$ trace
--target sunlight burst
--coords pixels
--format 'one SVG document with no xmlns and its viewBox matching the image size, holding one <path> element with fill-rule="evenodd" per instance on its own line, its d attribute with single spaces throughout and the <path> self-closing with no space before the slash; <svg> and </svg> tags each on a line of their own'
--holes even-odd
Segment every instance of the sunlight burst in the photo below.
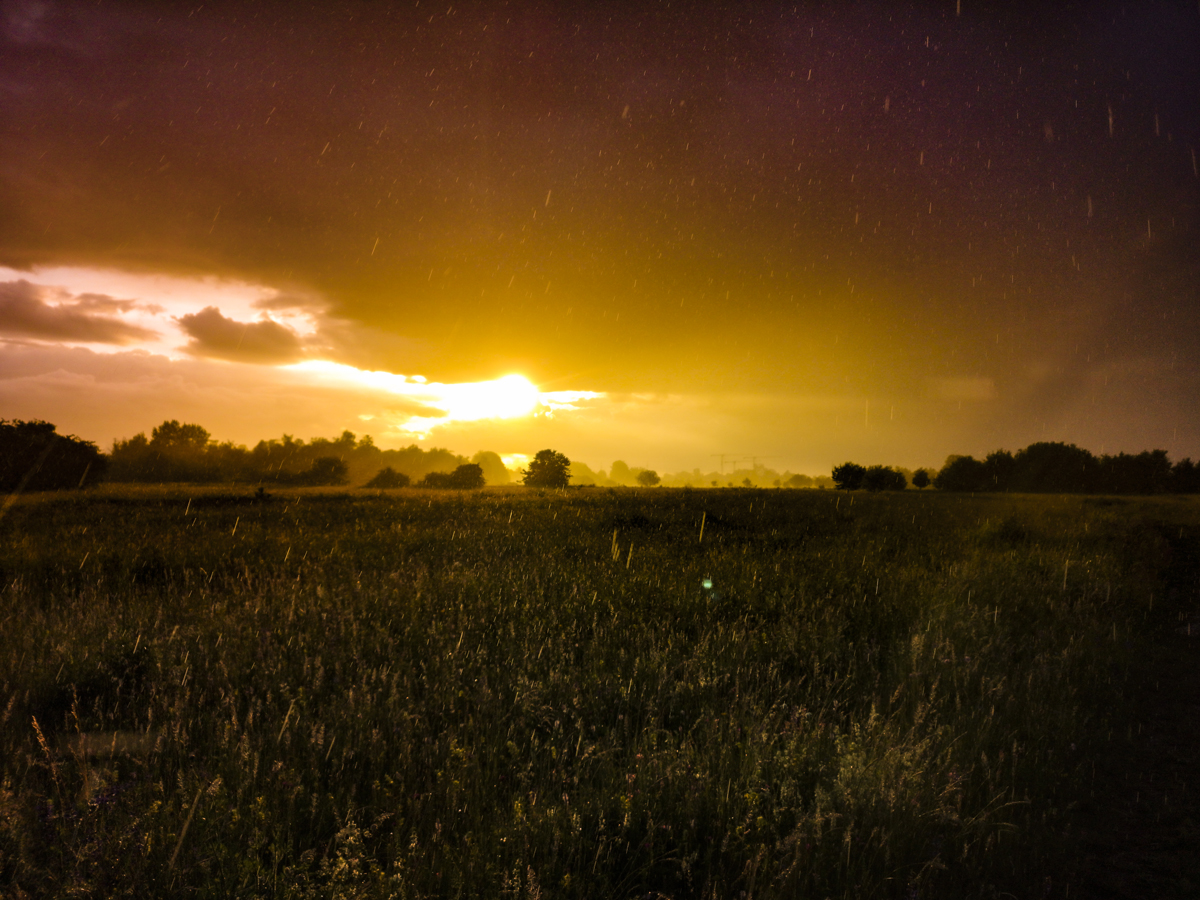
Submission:
<svg viewBox="0 0 1200 900">
<path fill-rule="evenodd" d="M 542 392 L 523 375 L 511 374 L 489 381 L 448 384 L 429 382 L 419 376 L 407 376 L 384 371 L 364 370 L 324 360 L 309 360 L 281 368 L 312 376 L 322 383 L 364 388 L 406 397 L 428 408 L 430 414 L 412 416 L 396 425 L 405 432 L 416 435 L 425 435 L 434 428 L 456 422 L 478 421 L 484 419 L 510 419 L 533 415 L 553 415 L 554 411 L 575 408 L 579 401 L 603 397 L 602 393 L 587 391 Z"/>
</svg>

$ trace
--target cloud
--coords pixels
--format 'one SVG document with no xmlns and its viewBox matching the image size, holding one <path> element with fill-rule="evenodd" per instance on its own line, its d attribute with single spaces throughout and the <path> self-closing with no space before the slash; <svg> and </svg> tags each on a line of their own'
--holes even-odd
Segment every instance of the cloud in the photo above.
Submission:
<svg viewBox="0 0 1200 900">
<path fill-rule="evenodd" d="M 127 313 L 139 308 L 151 312 L 163 312 L 162 307 L 155 304 L 141 304 L 133 300 L 120 300 L 105 294 L 89 293 L 81 293 L 75 297 L 74 308 L 82 312 L 115 313 Z"/>
<path fill-rule="evenodd" d="M 223 316 L 216 307 L 209 306 L 196 313 L 176 317 L 176 321 L 191 339 L 184 349 L 192 355 L 233 361 L 266 364 L 281 364 L 295 361 L 303 357 L 303 347 L 299 337 L 292 329 L 268 319 L 252 322 L 240 322 Z"/>
<path fill-rule="evenodd" d="M 64 299 L 72 296 L 64 292 L 52 292 L 23 280 L 0 282 L 0 333 L 46 340 L 125 345 L 157 338 L 156 333 L 105 314 L 128 312 L 138 306 L 134 301 L 118 300 L 106 295 L 84 294 L 53 304 L 46 301 L 48 293 Z"/>
</svg>

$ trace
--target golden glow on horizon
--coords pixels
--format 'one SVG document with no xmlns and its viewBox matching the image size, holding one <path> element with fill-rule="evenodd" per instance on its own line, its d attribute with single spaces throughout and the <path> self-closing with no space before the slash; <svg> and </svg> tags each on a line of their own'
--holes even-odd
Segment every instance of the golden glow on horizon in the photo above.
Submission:
<svg viewBox="0 0 1200 900">
<path fill-rule="evenodd" d="M 513 472 L 523 470 L 528 464 L 532 457 L 527 454 L 515 453 L 513 454 L 502 454 L 501 459 L 506 468 Z"/>
<path fill-rule="evenodd" d="M 586 391 L 542 392 L 523 375 L 511 374 L 490 381 L 449 384 L 427 382 L 422 376 L 407 376 L 384 371 L 365 370 L 325 360 L 310 360 L 280 367 L 285 370 L 311 375 L 322 384 L 338 384 L 351 388 L 362 388 L 403 396 L 443 414 L 431 416 L 413 415 L 401 422 L 394 423 L 401 432 L 424 437 L 434 428 L 451 423 L 487 419 L 511 419 L 534 415 L 553 416 L 554 411 L 576 409 L 579 401 L 600 398 L 602 393 Z"/>
</svg>

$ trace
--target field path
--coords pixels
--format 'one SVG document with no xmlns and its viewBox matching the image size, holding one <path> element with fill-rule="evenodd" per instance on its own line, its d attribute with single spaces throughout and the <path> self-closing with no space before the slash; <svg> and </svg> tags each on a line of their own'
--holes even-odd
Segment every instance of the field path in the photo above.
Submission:
<svg viewBox="0 0 1200 900">
<path fill-rule="evenodd" d="M 1200 897 L 1200 548 L 1200 534 L 1184 531 L 1170 537 L 1172 555 L 1168 572 L 1168 619 L 1156 644 L 1156 652 L 1131 684 L 1133 716 L 1127 739 L 1113 738 L 1114 751 L 1107 759 L 1097 760 L 1093 795 L 1077 815 L 1078 869 L 1069 875 L 1070 895 L 1099 900 Z"/>
</svg>

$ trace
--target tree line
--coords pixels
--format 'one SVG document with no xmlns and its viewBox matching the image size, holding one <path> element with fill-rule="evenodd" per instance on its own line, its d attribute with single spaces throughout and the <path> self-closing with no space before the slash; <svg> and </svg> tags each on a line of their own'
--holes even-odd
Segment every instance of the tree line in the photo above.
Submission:
<svg viewBox="0 0 1200 900">
<path fill-rule="evenodd" d="M 391 451 L 377 447 L 370 436 L 360 438 L 348 430 L 335 439 L 315 438 L 308 443 L 285 433 L 280 439 L 260 440 L 253 448 L 212 440 L 207 430 L 198 425 L 169 420 L 154 428 L 149 438 L 143 433 L 114 442 L 109 458 L 108 480 L 119 482 L 249 483 L 299 486 L 359 484 L 381 487 L 399 487 L 415 484 L 432 487 L 472 487 L 508 483 L 511 475 L 496 452 L 480 451 L 471 460 L 440 447 L 425 450 L 415 445 Z"/>
<path fill-rule="evenodd" d="M 464 489 L 511 483 L 512 475 L 496 452 L 481 451 L 470 459 L 439 447 L 425 450 L 415 445 L 393 451 L 376 448 L 371 437 L 345 431 L 335 439 L 314 438 L 308 443 L 288 435 L 258 442 L 253 448 L 213 440 L 202 426 L 169 420 L 145 434 L 114 441 L 110 454 L 103 454 L 93 442 L 57 433 L 55 425 L 42 421 L 0 420 L 0 492 L 38 491 L 84 487 L 102 481 L 146 483 L 245 483 L 289 486 L 362 484 L 374 488 L 418 487 Z M 1072 444 L 1040 441 L 1014 453 L 998 449 L 981 460 L 952 454 L 939 471 L 847 463 L 834 467 L 831 478 L 800 476 L 773 479 L 775 487 L 824 487 L 826 482 L 842 490 L 904 490 L 909 486 L 953 492 L 1025 492 L 1127 494 L 1200 493 L 1200 466 L 1188 458 L 1172 463 L 1165 450 L 1097 456 Z M 654 470 L 633 468 L 617 460 L 607 476 L 552 450 L 542 450 L 520 474 L 526 486 L 561 488 L 574 479 L 576 484 L 704 486 L 699 471 L 660 478 Z M 762 486 L 744 477 L 743 486 Z M 770 470 L 755 469 L 759 478 Z"/>
<path fill-rule="evenodd" d="M 1096 455 L 1073 444 L 1057 442 L 1038 442 L 1014 453 L 998 449 L 979 461 L 971 456 L 952 455 L 936 474 L 922 468 L 913 474 L 912 485 L 921 489 L 930 485 L 939 490 L 953 492 L 1003 492 L 1125 494 L 1200 493 L 1200 467 L 1188 457 L 1172 464 L 1165 450 L 1146 451 L 1136 454 Z M 846 490 L 901 490 L 907 487 L 907 479 L 900 471 L 878 465 L 867 468 L 849 461 L 832 469 L 835 487 Z"/>
<path fill-rule="evenodd" d="M 72 436 L 59 435 L 51 422 L 0 420 L 0 491 L 11 492 L 66 489 L 90 485 L 102 480 L 121 483 L 245 483 L 302 486 L 361 484 L 371 488 L 392 489 L 410 486 L 467 490 L 511 482 L 511 474 L 497 453 L 482 450 L 470 460 L 443 448 L 424 450 L 414 444 L 398 450 L 380 450 L 369 435 L 359 438 L 348 430 L 335 440 L 316 438 L 307 443 L 285 434 L 280 440 L 262 440 L 252 448 L 214 440 L 203 426 L 170 420 L 153 429 L 149 438 L 142 432 L 129 439 L 114 441 L 110 454 L 104 455 L 94 443 Z M 570 480 L 570 459 L 554 450 L 541 450 L 522 474 L 526 486 L 564 488 Z"/>
<path fill-rule="evenodd" d="M 149 438 L 143 433 L 115 442 L 107 455 L 92 442 L 58 433 L 54 424 L 42 421 L 0 420 L 0 492 L 70 489 L 105 481 L 123 483 L 244 483 L 285 486 L 364 484 L 379 487 L 402 487 L 411 484 L 425 487 L 474 488 L 489 484 L 508 484 L 512 476 L 497 453 L 483 450 L 470 459 L 439 447 L 425 450 L 415 445 L 396 450 L 381 450 L 368 435 L 360 438 L 348 430 L 336 439 L 315 438 L 308 443 L 285 434 L 281 439 L 261 440 L 252 448 L 214 440 L 203 426 L 170 420 L 153 429 Z"/>
</svg>

